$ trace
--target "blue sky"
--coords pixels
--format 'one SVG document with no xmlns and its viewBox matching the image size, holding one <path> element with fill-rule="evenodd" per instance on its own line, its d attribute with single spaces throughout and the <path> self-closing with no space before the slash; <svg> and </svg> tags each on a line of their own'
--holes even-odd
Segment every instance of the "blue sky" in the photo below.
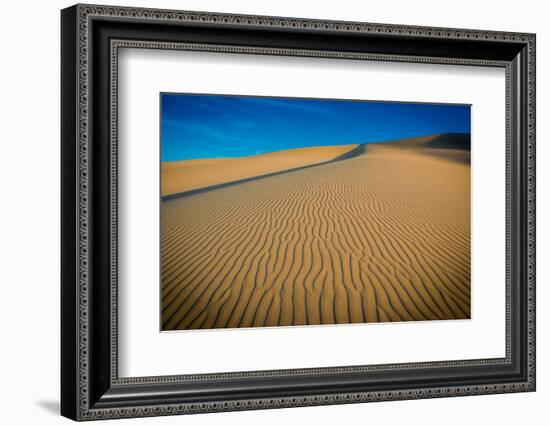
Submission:
<svg viewBox="0 0 550 426">
<path fill-rule="evenodd" d="M 366 143 L 447 132 L 470 133 L 470 106 L 458 105 L 357 101 L 314 99 L 175 94 L 161 94 L 161 161 L 173 161 L 204 158 L 221 158 L 245 156 L 301 147 Z"/>
</svg>

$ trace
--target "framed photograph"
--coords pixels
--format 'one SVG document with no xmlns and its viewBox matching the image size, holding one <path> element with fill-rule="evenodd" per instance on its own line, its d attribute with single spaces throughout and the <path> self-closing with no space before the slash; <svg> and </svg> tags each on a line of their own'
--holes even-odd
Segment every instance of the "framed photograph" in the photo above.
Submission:
<svg viewBox="0 0 550 426">
<path fill-rule="evenodd" d="M 535 391 L 535 35 L 502 32 L 84 5 L 77 5 L 61 11 L 62 85 L 62 343 L 61 412 L 74 421 L 514 392 Z"/>
</svg>

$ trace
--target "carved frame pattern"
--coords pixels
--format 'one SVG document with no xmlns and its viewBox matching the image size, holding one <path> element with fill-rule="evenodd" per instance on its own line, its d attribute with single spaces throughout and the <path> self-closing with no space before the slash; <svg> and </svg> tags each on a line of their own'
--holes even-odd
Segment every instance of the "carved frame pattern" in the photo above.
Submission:
<svg viewBox="0 0 550 426">
<path fill-rule="evenodd" d="M 78 5 L 76 10 L 78 26 L 77 33 L 77 171 L 77 276 L 76 280 L 77 310 L 77 400 L 76 419 L 83 420 L 195 413 L 392 400 L 528 391 L 535 390 L 535 36 L 531 34 L 347 22 L 146 9 Z M 90 30 L 91 19 L 112 17 L 142 21 L 163 21 L 247 26 L 263 28 L 297 28 L 305 30 L 393 35 L 398 34 L 426 38 L 497 41 L 523 43 L 527 48 L 527 156 L 527 227 L 528 231 L 526 288 L 528 312 L 527 317 L 527 381 L 475 386 L 455 386 L 370 392 L 332 393 L 321 395 L 233 400 L 199 403 L 169 403 L 138 407 L 94 408 L 90 402 L 89 377 L 89 267 L 90 185 L 89 138 L 90 84 L 89 80 Z M 119 379 L 117 371 L 117 265 L 117 168 L 117 88 L 118 48 L 146 48 L 209 51 L 244 54 L 289 55 L 386 61 L 438 63 L 504 67 L 506 71 L 506 84 L 507 124 L 511 111 L 511 72 L 509 62 L 450 58 L 404 56 L 289 49 L 282 49 L 126 40 L 111 40 L 111 156 L 113 166 L 111 170 L 111 287 L 111 343 L 112 347 L 111 380 L 113 384 L 140 384 L 286 375 L 323 374 L 346 371 L 364 371 L 466 365 L 502 364 L 510 361 L 510 265 L 510 218 L 511 198 L 510 165 L 511 161 L 510 136 L 511 129 L 507 128 L 507 180 L 506 184 L 507 204 L 507 261 L 506 358 L 427 363 L 401 364 L 355 367 L 329 367 L 321 369 L 291 370 L 188 376 L 169 376 Z"/>
</svg>

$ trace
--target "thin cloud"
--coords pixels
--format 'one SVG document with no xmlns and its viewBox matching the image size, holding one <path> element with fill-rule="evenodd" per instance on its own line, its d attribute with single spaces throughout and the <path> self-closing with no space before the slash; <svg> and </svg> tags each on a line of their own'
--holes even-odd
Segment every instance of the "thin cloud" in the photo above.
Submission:
<svg viewBox="0 0 550 426">
<path fill-rule="evenodd" d="M 248 98 L 245 97 L 236 99 L 243 103 L 251 103 L 268 107 L 276 108 L 313 113 L 317 113 L 331 116 L 336 114 L 336 111 L 332 108 L 327 108 L 321 105 L 320 103 L 311 101 L 298 99 L 290 101 L 281 99 L 257 98 L 252 97 Z"/>
<path fill-rule="evenodd" d="M 223 132 L 217 131 L 211 127 L 192 122 L 176 122 L 172 120 L 166 120 L 165 125 L 171 129 L 181 131 L 194 133 L 202 136 L 206 136 L 213 139 L 255 143 L 258 141 L 238 136 L 233 136 L 229 134 Z"/>
</svg>

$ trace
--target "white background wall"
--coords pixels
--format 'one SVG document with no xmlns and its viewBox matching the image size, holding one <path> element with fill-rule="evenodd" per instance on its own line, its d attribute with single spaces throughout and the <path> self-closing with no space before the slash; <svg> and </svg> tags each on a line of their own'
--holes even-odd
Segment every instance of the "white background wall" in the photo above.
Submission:
<svg viewBox="0 0 550 426">
<path fill-rule="evenodd" d="M 70 2 L 58 0 L 43 2 L 29 0 L 2 4 L 0 83 L 0 180 L 2 201 L 0 211 L 0 415 L 2 424 L 69 424 L 68 420 L 58 416 L 59 392 L 59 180 L 59 9 L 69 6 Z M 394 425 L 405 421 L 410 425 L 468 425 L 489 423 L 503 425 L 530 424 L 548 424 L 550 396 L 549 344 L 550 340 L 550 292 L 545 287 L 550 277 L 550 234 L 546 217 L 550 217 L 550 168 L 546 167 L 550 160 L 550 150 L 547 144 L 550 129 L 545 119 L 550 113 L 548 82 L 550 74 L 550 34 L 544 2 L 539 0 L 511 1 L 507 0 L 493 1 L 466 0 L 446 3 L 434 0 L 368 2 L 347 0 L 325 1 L 270 0 L 266 1 L 238 0 L 214 0 L 106 1 L 102 3 L 180 9 L 436 26 L 533 32 L 537 33 L 538 146 L 537 150 L 538 242 L 538 389 L 535 393 L 334 406 L 149 419 L 119 420 L 117 424 L 255 425 L 260 424 L 345 424 L 362 423 Z"/>
</svg>

